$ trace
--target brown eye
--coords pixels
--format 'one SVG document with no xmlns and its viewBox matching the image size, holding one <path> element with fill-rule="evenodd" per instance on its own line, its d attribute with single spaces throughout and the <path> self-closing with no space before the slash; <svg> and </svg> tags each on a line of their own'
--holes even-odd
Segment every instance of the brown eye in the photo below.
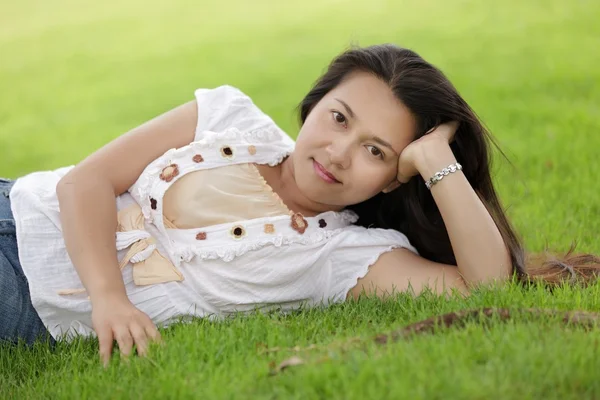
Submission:
<svg viewBox="0 0 600 400">
<path fill-rule="evenodd" d="M 333 114 L 334 120 L 339 124 L 346 124 L 346 117 L 342 114 L 340 112 L 334 111 Z"/>
<path fill-rule="evenodd" d="M 376 147 L 374 146 L 367 146 L 368 150 L 370 154 L 381 159 L 383 159 L 384 155 L 382 151 Z"/>
</svg>

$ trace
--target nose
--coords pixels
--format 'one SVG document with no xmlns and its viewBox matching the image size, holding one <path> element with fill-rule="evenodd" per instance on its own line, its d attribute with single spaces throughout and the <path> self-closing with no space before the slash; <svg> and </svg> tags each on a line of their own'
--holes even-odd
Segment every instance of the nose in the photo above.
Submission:
<svg viewBox="0 0 600 400">
<path fill-rule="evenodd" d="M 329 144 L 327 148 L 327 152 L 331 163 L 336 165 L 342 169 L 346 169 L 350 167 L 351 163 L 351 155 L 352 147 L 350 142 L 342 139 L 338 139 Z"/>
</svg>

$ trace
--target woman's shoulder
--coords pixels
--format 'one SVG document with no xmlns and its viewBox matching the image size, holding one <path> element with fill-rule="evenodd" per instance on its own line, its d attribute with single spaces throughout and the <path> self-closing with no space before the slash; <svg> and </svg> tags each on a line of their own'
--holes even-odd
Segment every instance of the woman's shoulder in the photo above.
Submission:
<svg viewBox="0 0 600 400">
<path fill-rule="evenodd" d="M 234 128 L 242 132 L 259 132 L 268 131 L 276 133 L 278 138 L 293 146 L 294 140 L 276 124 L 274 120 L 260 109 L 248 95 L 238 88 L 230 85 L 223 85 L 212 89 L 202 88 L 196 90 L 195 95 L 198 111 L 195 140 L 200 140 L 205 136 L 204 132 L 208 131 L 215 132 L 222 132 L 229 129 Z"/>
</svg>

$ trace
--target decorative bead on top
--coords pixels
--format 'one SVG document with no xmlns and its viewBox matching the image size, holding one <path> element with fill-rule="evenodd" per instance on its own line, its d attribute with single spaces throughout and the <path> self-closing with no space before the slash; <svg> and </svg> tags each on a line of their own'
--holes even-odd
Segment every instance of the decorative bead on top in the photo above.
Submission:
<svg viewBox="0 0 600 400">
<path fill-rule="evenodd" d="M 179 175 L 179 169 L 177 164 L 171 164 L 163 169 L 160 175 L 160 179 L 165 181 L 167 182 L 171 182 L 175 177 Z"/>
<path fill-rule="evenodd" d="M 301 234 L 304 234 L 305 231 L 308 226 L 308 224 L 306 220 L 301 213 L 296 213 L 291 216 L 291 224 L 292 228 Z"/>
<path fill-rule="evenodd" d="M 196 240 L 206 240 L 207 236 L 206 232 L 199 232 L 196 236 Z"/>
<path fill-rule="evenodd" d="M 231 146 L 225 145 L 220 148 L 220 153 L 222 157 L 226 159 L 231 160 L 235 158 L 235 155 L 233 150 Z"/>
<path fill-rule="evenodd" d="M 231 236 L 235 239 L 239 239 L 243 238 L 246 234 L 246 231 L 243 226 L 239 225 L 235 225 L 237 226 L 232 227 L 230 231 Z"/>
<path fill-rule="evenodd" d="M 264 232 L 268 234 L 271 234 L 275 232 L 275 228 L 274 224 L 265 224 L 264 227 Z"/>
</svg>

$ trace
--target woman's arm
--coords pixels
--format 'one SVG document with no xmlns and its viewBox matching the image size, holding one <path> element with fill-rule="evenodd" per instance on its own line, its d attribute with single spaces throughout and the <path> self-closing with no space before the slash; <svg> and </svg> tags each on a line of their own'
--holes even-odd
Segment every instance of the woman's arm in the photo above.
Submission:
<svg viewBox="0 0 600 400">
<path fill-rule="evenodd" d="M 497 227 L 488 211 L 462 172 L 458 171 L 446 176 L 431 187 L 431 192 L 445 224 L 458 266 L 453 266 L 435 263 L 413 254 L 405 249 L 399 249 L 382 255 L 368 273 L 351 292 L 355 296 L 363 289 L 369 293 L 388 293 L 394 286 L 398 291 L 406 290 L 410 287 L 418 293 L 425 287 L 429 287 L 439 293 L 447 292 L 454 288 L 465 292 L 470 285 L 508 279 L 512 269 L 510 254 Z M 398 181 L 405 182 L 418 173 L 426 181 L 440 170 L 457 162 L 449 145 L 452 139 L 457 126 L 453 124 L 445 124 L 411 144 L 400 155 Z"/>
<path fill-rule="evenodd" d="M 79 163 L 58 182 L 57 189 L 63 233 L 70 257 L 92 301 L 96 298 L 112 294 L 124 295 L 125 291 L 116 255 L 115 236 L 117 222 L 116 197 L 125 192 L 133 185 L 147 165 L 169 149 L 186 145 L 193 141 L 197 113 L 194 101 L 166 113 L 138 127 L 109 143 Z"/>
<path fill-rule="evenodd" d="M 123 353 L 128 354 L 134 341 L 144 352 L 147 336 L 156 337 L 158 332 L 147 316 L 135 309 L 128 300 L 118 264 L 115 240 L 117 225 L 117 212 L 115 198 L 133 185 L 147 165 L 169 149 L 185 146 L 193 141 L 197 119 L 196 100 L 174 109 L 134 129 L 101 148 L 77 165 L 61 179 L 57 186 L 63 234 L 68 252 L 78 274 L 91 299 L 93 311 L 92 316 L 94 327 L 100 341 L 100 352 L 106 362 L 112 349 L 113 337 L 117 340 Z"/>
<path fill-rule="evenodd" d="M 450 293 L 454 290 L 467 294 L 468 289 L 457 267 L 433 262 L 417 255 L 408 249 L 400 248 L 382 254 L 377 261 L 369 269 L 368 273 L 362 278 L 357 281 L 357 285 L 348 292 L 348 297 L 358 298 L 363 293 L 380 297 L 385 297 L 394 293 L 412 290 L 417 295 L 427 288 L 437 294 Z"/>
<path fill-rule="evenodd" d="M 446 176 L 440 181 L 431 187 L 431 192 L 445 224 L 460 273 L 468 284 L 486 283 L 499 279 L 505 279 L 511 274 L 512 266 L 509 252 L 497 227 L 490 214 L 462 172 L 458 171 Z M 433 142 L 422 149 L 422 155 L 416 158 L 414 165 L 423 179 L 428 179 L 437 172 L 456 161 L 448 143 Z"/>
</svg>

